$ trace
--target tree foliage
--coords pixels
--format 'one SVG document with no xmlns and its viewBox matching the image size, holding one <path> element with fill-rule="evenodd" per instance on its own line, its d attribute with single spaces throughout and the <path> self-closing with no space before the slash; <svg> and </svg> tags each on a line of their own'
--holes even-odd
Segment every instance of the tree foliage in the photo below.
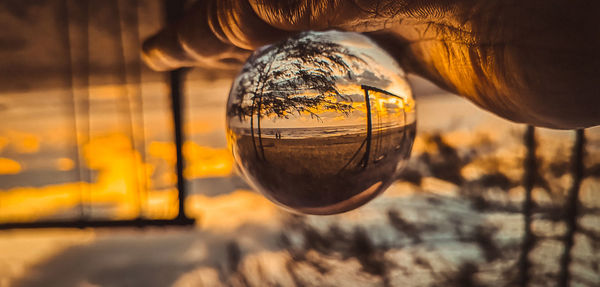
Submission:
<svg viewBox="0 0 600 287">
<path fill-rule="evenodd" d="M 338 112 L 347 115 L 353 110 L 352 99 L 338 90 L 336 83 L 341 75 L 351 79 L 355 76 L 352 71 L 356 67 L 363 66 L 365 62 L 340 44 L 315 39 L 305 34 L 300 35 L 259 51 L 252 56 L 241 72 L 239 81 L 232 92 L 238 97 L 232 102 L 229 111 L 229 116 L 237 116 L 242 122 L 248 117 L 257 116 L 257 121 L 264 117 L 274 115 L 279 118 L 288 118 L 293 114 L 307 114 L 314 118 L 320 119 L 319 114 L 326 111 Z"/>
</svg>

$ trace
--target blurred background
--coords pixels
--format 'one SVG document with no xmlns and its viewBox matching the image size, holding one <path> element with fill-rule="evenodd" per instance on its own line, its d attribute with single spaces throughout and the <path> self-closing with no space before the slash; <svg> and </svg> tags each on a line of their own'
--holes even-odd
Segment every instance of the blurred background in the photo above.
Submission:
<svg viewBox="0 0 600 287">
<path fill-rule="evenodd" d="M 281 210 L 245 184 L 237 173 L 225 139 L 225 104 L 235 71 L 193 69 L 169 74 L 153 72 L 140 62 L 141 42 L 165 25 L 169 5 L 179 1 L 57 0 L 37 1 L 1 0 L 0 5 L 0 221 L 0 286 L 569 286 L 600 286 L 600 127 L 577 132 L 536 129 L 503 120 L 416 77 L 410 77 L 417 103 L 417 136 L 409 165 L 397 181 L 381 196 L 357 210 L 334 216 L 300 216 Z M 182 108 L 182 143 L 184 194 L 178 180 L 173 101 Z M 86 228 L 94 222 L 121 222 L 129 228 Z M 13 228 L 51 226 L 62 228 Z"/>
</svg>

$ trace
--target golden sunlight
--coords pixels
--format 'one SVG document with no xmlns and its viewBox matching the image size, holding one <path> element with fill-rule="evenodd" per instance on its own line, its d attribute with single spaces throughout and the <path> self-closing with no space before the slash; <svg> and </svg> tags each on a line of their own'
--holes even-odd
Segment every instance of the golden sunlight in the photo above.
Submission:
<svg viewBox="0 0 600 287">
<path fill-rule="evenodd" d="M 56 216 L 83 205 L 90 206 L 91 217 L 107 217 L 119 219 L 130 219 L 142 215 L 149 218 L 171 218 L 177 215 L 177 192 L 174 186 L 176 178 L 174 173 L 175 157 L 175 145 L 171 142 L 152 142 L 148 147 L 149 162 L 145 162 L 139 152 L 133 148 L 129 137 L 120 133 L 112 133 L 94 137 L 82 147 L 82 155 L 86 167 L 95 172 L 91 182 L 74 182 L 48 185 L 40 187 L 18 187 L 0 191 L 0 221 L 29 221 Z M 187 164 L 184 175 L 189 179 L 208 177 L 219 177 L 231 175 L 234 166 L 233 159 L 228 149 L 201 146 L 193 142 L 185 142 L 184 147 L 184 154 Z M 16 174 L 22 171 L 21 164 L 9 158 L 0 158 L 0 174 Z M 57 170 L 68 171 L 75 169 L 75 162 L 70 158 L 62 157 L 55 160 L 54 165 Z M 168 168 L 158 171 L 156 159 L 163 160 Z M 158 186 L 153 179 L 161 182 Z"/>
<path fill-rule="evenodd" d="M 22 168 L 20 164 L 16 161 L 11 159 L 5 158 L 0 158 L 0 174 L 17 174 L 21 172 Z"/>
<path fill-rule="evenodd" d="M 56 166 L 58 170 L 63 171 L 68 171 L 73 169 L 75 165 L 73 160 L 69 158 L 63 157 L 62 157 L 56 160 Z"/>
</svg>

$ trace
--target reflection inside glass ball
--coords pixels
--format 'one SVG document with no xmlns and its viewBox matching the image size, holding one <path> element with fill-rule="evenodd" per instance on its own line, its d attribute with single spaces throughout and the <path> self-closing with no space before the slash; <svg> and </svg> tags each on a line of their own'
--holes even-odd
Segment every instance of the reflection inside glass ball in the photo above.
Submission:
<svg viewBox="0 0 600 287">
<path fill-rule="evenodd" d="M 414 101 L 403 71 L 388 54 L 362 34 L 331 31 L 327 32 L 307 32 L 277 44 L 261 48 L 250 57 L 232 86 L 227 107 L 227 129 L 229 145 L 240 169 L 251 185 L 275 202 L 296 212 L 325 215 L 348 211 L 364 204 L 386 189 L 393 181 L 409 156 L 414 139 L 416 122 Z"/>
</svg>

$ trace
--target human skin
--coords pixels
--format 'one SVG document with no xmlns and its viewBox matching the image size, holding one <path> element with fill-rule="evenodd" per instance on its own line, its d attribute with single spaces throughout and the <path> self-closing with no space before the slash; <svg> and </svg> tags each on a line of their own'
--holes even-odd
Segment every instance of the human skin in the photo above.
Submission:
<svg viewBox="0 0 600 287">
<path fill-rule="evenodd" d="M 534 0 L 333 0 L 327 1 L 305 0 L 201 0 L 188 10 L 180 22 L 167 28 L 145 42 L 143 49 L 144 60 L 157 71 L 189 66 L 218 67 L 235 67 L 240 65 L 253 49 L 282 39 L 300 31 L 335 29 L 365 33 L 395 57 L 407 72 L 425 77 L 445 89 L 469 99 L 480 107 L 512 121 L 559 129 L 584 128 L 600 124 L 600 1 Z"/>
</svg>

